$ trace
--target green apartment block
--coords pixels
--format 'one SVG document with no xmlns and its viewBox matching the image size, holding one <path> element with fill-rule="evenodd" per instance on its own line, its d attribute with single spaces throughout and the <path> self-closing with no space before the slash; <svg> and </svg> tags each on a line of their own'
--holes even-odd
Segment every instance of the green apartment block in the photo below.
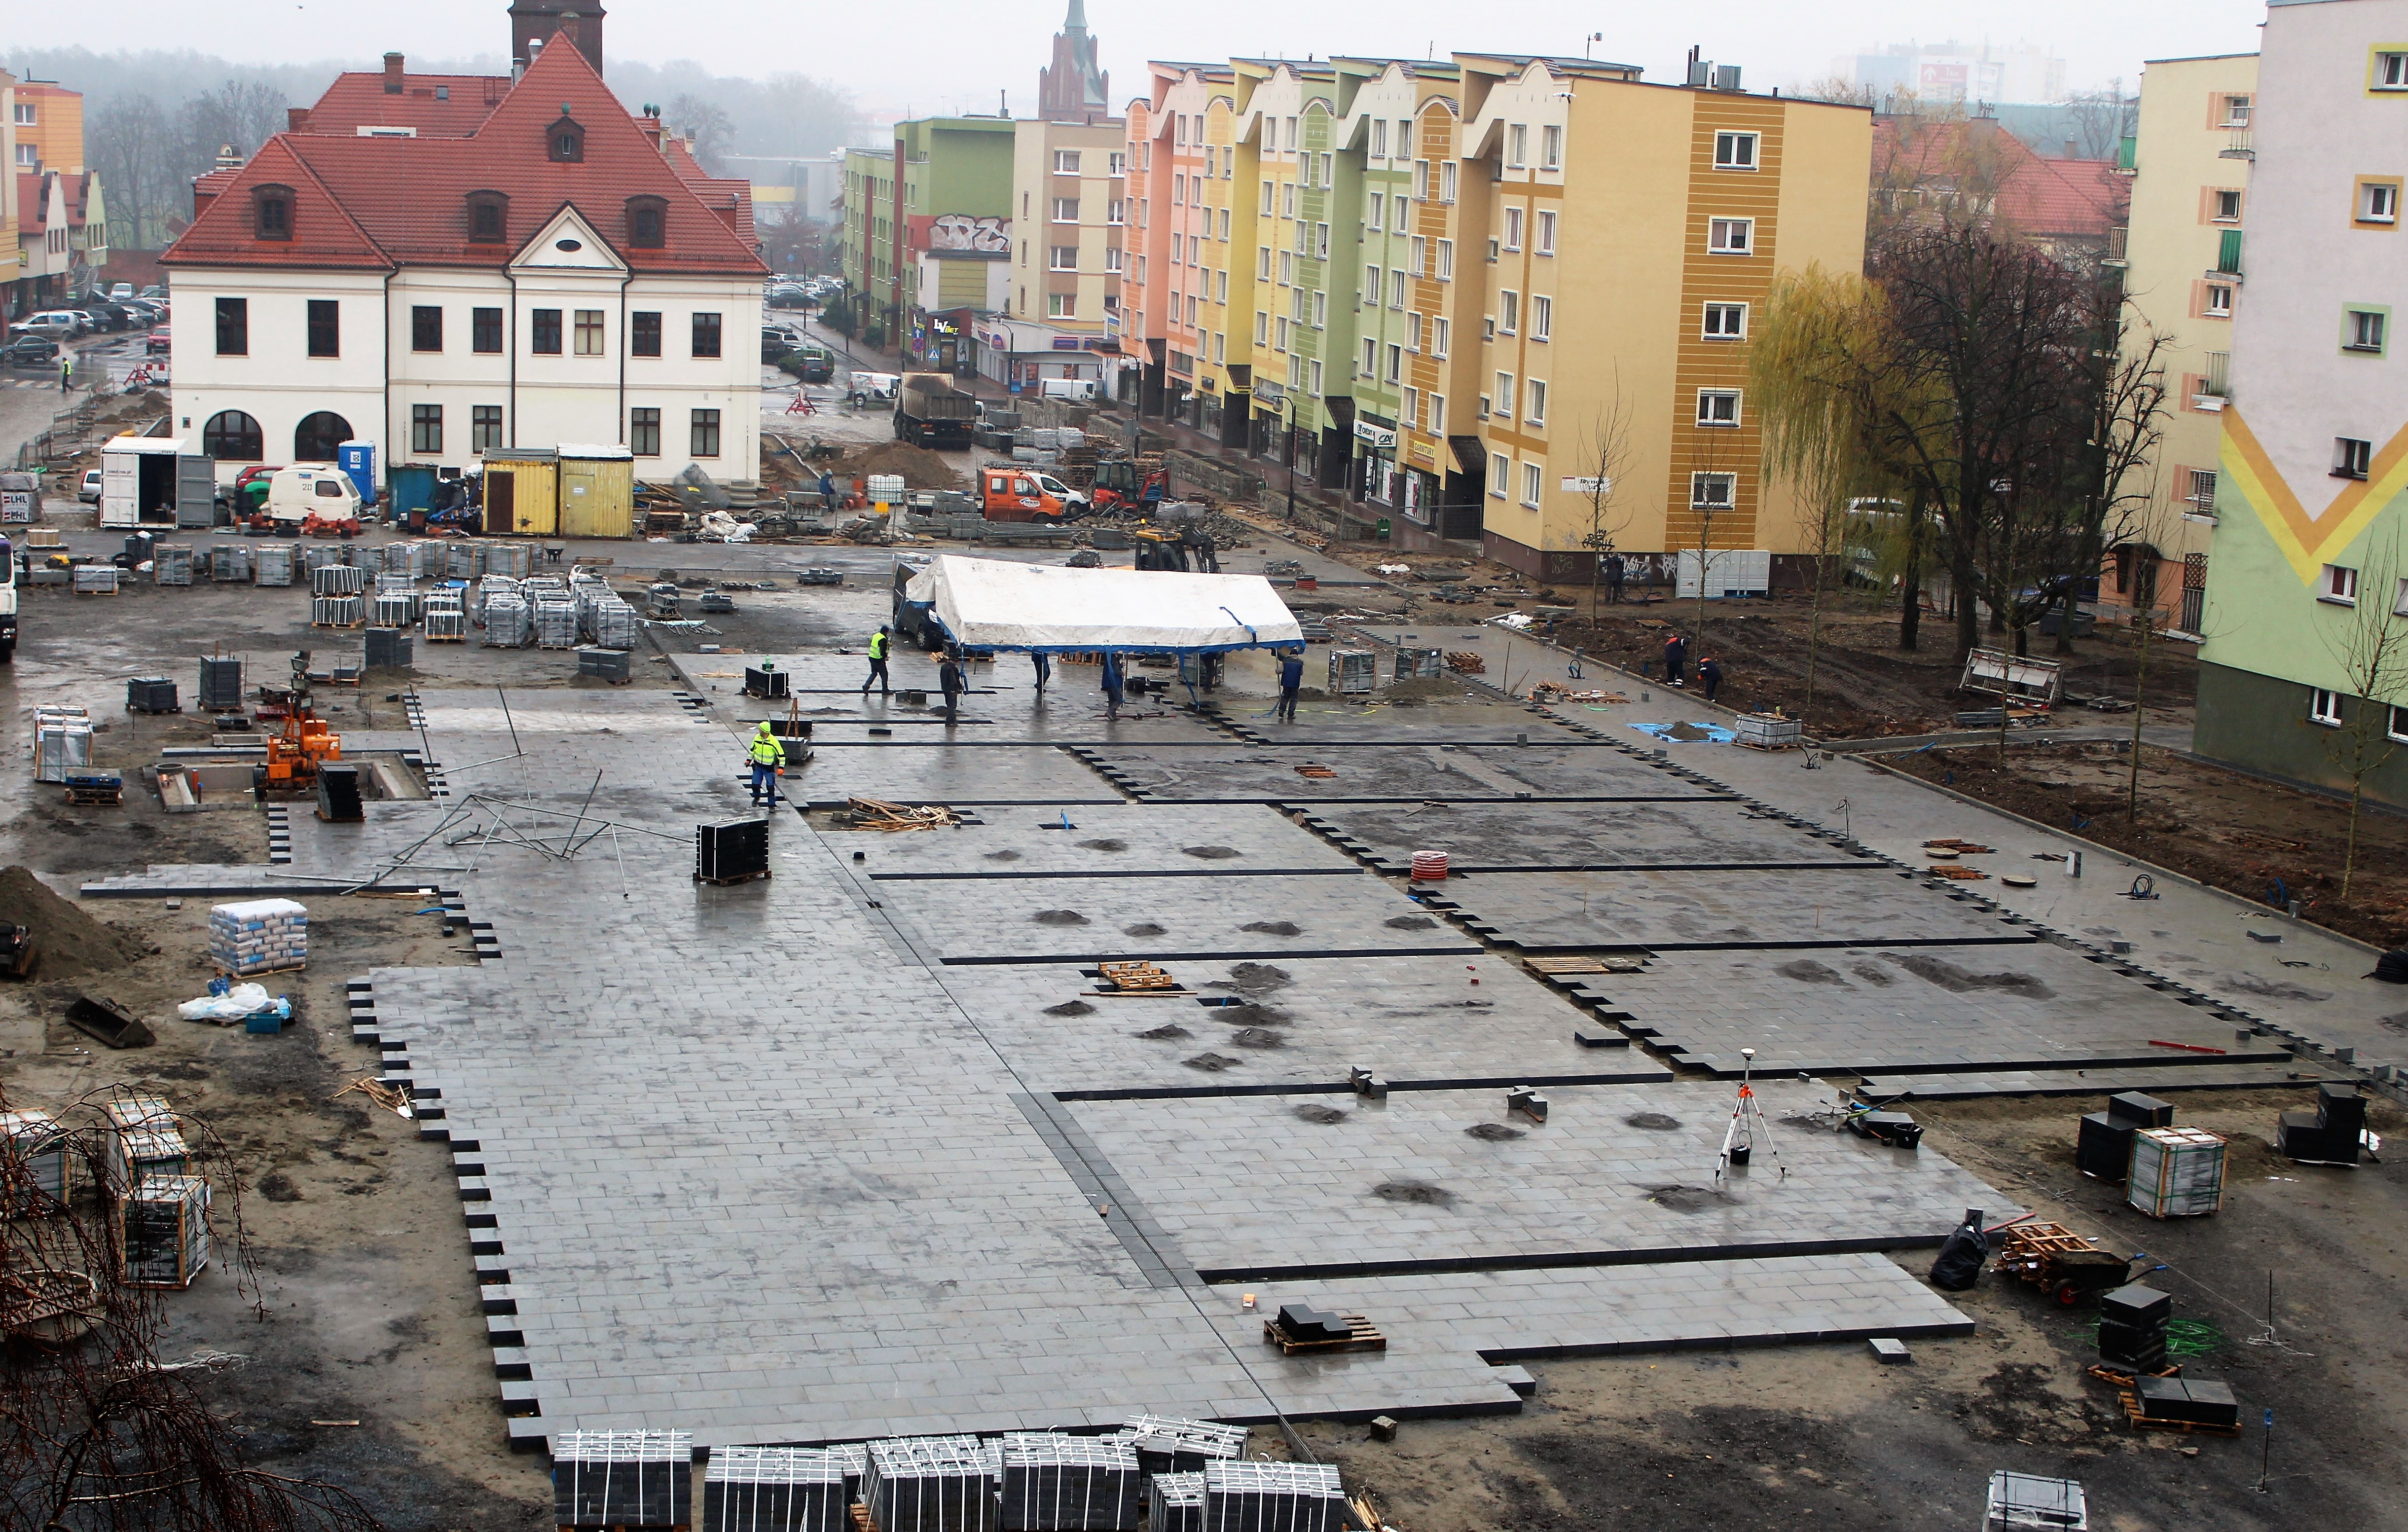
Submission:
<svg viewBox="0 0 2408 1532">
<path fill-rule="evenodd" d="M 968 365 L 968 317 L 1001 308 L 1002 276 L 1011 253 L 1014 122 L 1006 117 L 914 119 L 895 124 L 893 149 L 847 151 L 844 276 L 866 301 L 859 332 L 888 350 L 901 349 L 909 365 Z"/>
<path fill-rule="evenodd" d="M 1233 61 L 1241 79 L 1252 77 L 1243 137 L 1255 150 L 1258 263 L 1254 299 L 1268 321 L 1270 345 L 1255 352 L 1254 377 L 1270 376 L 1283 391 L 1283 414 L 1268 423 L 1271 432 L 1291 426 L 1297 436 L 1297 464 L 1326 486 L 1346 483 L 1355 416 L 1352 385 L 1357 299 L 1354 278 L 1362 205 L 1362 176 L 1340 169 L 1337 71 L 1328 65 L 1257 60 Z M 1257 412 L 1269 406 L 1257 388 Z"/>
</svg>

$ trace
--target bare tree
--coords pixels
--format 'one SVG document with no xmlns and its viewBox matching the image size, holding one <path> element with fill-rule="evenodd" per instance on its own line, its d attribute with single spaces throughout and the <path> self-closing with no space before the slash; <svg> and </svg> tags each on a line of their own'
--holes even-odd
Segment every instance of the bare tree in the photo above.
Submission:
<svg viewBox="0 0 2408 1532">
<path fill-rule="evenodd" d="M 110 1162 L 114 1135 L 96 1093 L 58 1110 L 57 1163 L 68 1195 L 57 1197 L 30 1138 L 0 1153 L 0 1324 L 10 1351 L 0 1369 L 0 1527 L 67 1532 L 372 1532 L 379 1523 L 352 1496 L 334 1487 L 242 1463 L 235 1439 L 196 1385 L 213 1370 L 243 1360 L 213 1353 L 176 1362 L 164 1356 L 168 1292 L 123 1284 L 130 1253 L 120 1172 Z M 236 1190 L 224 1145 L 205 1123 L 179 1120 L 194 1167 L 219 1192 L 217 1253 L 246 1297 L 258 1301 Z M 0 1091 L 0 1112 L 13 1105 Z"/>
<path fill-rule="evenodd" d="M 695 160 L 707 173 L 716 176 L 723 173 L 725 157 L 733 146 L 734 127 L 728 113 L 714 102 L 688 94 L 681 94 L 669 103 L 664 114 L 666 122 L 678 135 L 691 140 Z"/>
<path fill-rule="evenodd" d="M 2120 78 L 2110 80 L 2102 90 L 2071 93 L 2067 98 L 2068 118 L 2074 135 L 2071 143 L 2081 158 L 2095 160 L 2118 159 L 2123 140 L 2134 132 L 2139 103 L 2136 95 L 2128 94 Z"/>
<path fill-rule="evenodd" d="M 1630 438 L 1635 411 L 1621 389 L 1617 371 L 1583 438 L 1579 462 L 1585 471 L 1576 481 L 1585 509 L 1580 545 L 1589 554 L 1590 623 L 1593 630 L 1598 620 L 1598 584 L 1605 559 L 1617 551 L 1619 534 L 1628 525 L 1633 514 L 1622 505 L 1627 494 L 1623 483 L 1631 457 Z"/>
<path fill-rule="evenodd" d="M 2336 698 L 2341 717 L 2326 741 L 2328 758 L 2349 780 L 2349 804 L 2341 896 L 2345 901 L 2350 894 L 2366 779 L 2389 762 L 2399 749 L 2397 710 L 2408 703 L 2408 591 L 2401 586 L 2401 542 L 2398 535 L 2382 550 L 2371 548 L 2358 571 L 2354 606 L 2337 627 L 2319 624 L 2319 636 L 2344 680 L 2344 695 Z"/>
</svg>

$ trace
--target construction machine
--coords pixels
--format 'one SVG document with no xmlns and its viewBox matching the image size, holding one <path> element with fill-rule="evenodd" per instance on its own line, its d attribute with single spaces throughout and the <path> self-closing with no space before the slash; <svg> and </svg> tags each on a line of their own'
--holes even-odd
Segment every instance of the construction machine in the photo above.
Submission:
<svg viewBox="0 0 2408 1532">
<path fill-rule="evenodd" d="M 296 795 L 315 791 L 320 766 L 341 761 L 340 736 L 313 711 L 308 681 L 309 652 L 298 651 L 293 663 L 294 685 L 281 691 L 282 725 L 279 733 L 265 738 L 266 761 L 253 770 L 254 795 L 262 799 L 274 795 Z"/>
</svg>

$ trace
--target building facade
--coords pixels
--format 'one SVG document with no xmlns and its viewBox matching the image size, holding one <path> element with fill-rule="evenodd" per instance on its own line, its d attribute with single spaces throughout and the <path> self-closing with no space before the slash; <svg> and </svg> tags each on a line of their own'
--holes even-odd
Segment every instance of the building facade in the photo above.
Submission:
<svg viewBox="0 0 2408 1532">
<path fill-rule="evenodd" d="M 895 153 L 891 145 L 846 150 L 842 156 L 842 239 L 839 272 L 846 283 L 850 313 L 849 332 L 875 346 L 886 345 L 892 318 L 899 313 L 892 211 L 895 193 Z"/>
<path fill-rule="evenodd" d="M 878 215 L 886 237 L 870 236 L 864 264 L 868 270 L 869 322 L 880 336 L 874 343 L 897 351 L 906 369 L 969 373 L 977 370 L 975 332 L 968 325 L 971 315 L 1001 308 L 1012 238 L 1011 209 L 1015 125 L 1009 118 L 969 117 L 911 120 L 896 123 Z M 876 270 L 882 242 L 885 270 Z"/>
<path fill-rule="evenodd" d="M 1007 304 L 986 319 L 979 365 L 982 375 L 1008 385 L 1026 385 L 1051 379 L 1090 379 L 1108 395 L 1116 395 L 1124 323 L 1122 279 L 1126 255 L 1121 240 L 1128 220 L 1127 126 L 1117 117 L 1070 122 L 1025 120 L 1015 125 L 1012 187 L 1013 236 Z"/>
<path fill-rule="evenodd" d="M 105 197 L 98 176 L 86 165 L 81 95 L 51 82 L 19 80 L 0 73 L 0 155 L 9 168 L 0 179 L 0 308 L 8 319 L 64 303 L 92 287 L 109 256 L 109 236 Z"/>
<path fill-rule="evenodd" d="M 2408 0 L 2279 0 L 2269 7 L 2246 129 L 2246 233 L 2227 273 L 2242 290 L 2233 306 L 2230 388 L 2224 402 L 2194 748 L 2203 754 L 2282 778 L 2345 791 L 2357 781 L 2375 800 L 2408 805 L 2408 366 L 2392 326 L 2405 271 L 2400 202 L 2408 186 Z"/>
<path fill-rule="evenodd" d="M 1282 457 L 1326 487 L 1347 485 L 1354 455 L 1355 301 L 1354 236 L 1359 231 L 1361 179 L 1339 176 L 1337 73 L 1331 65 L 1240 60 L 1233 63 L 1239 79 L 1252 82 L 1236 126 L 1238 139 L 1252 149 L 1254 232 L 1255 328 L 1268 331 L 1269 346 L 1253 359 L 1253 376 L 1280 383 L 1283 393 Z"/>
<path fill-rule="evenodd" d="M 762 265 L 753 244 L 746 185 L 704 177 L 684 145 L 618 104 L 578 46 L 542 46 L 516 81 L 408 76 L 394 54 L 383 75 L 347 76 L 244 165 L 199 179 L 192 224 L 161 259 L 169 274 L 177 434 L 190 437 L 231 478 L 244 464 L 325 460 L 347 439 L 375 444 L 381 463 L 467 466 L 488 452 L 596 442 L 627 446 L 640 478 L 667 477 L 691 462 L 724 480 L 758 477 Z"/>
<path fill-rule="evenodd" d="M 2150 61 L 2143 70 L 2131 169 L 2125 286 L 2133 315 L 2128 356 L 2155 338 L 2169 388 L 2160 443 L 2145 471 L 2148 504 L 2102 570 L 2101 609 L 2127 615 L 2145 609 L 2160 623 L 2194 635 L 2201 630 L 2223 410 L 2229 389 L 2233 317 L 2240 297 L 2239 251 L 2248 211 L 2248 162 L 2234 153 L 2234 136 L 2247 132 L 2257 92 L 2258 58 L 2244 54 Z"/>
<path fill-rule="evenodd" d="M 1226 209 L 1228 193 L 1211 184 L 1234 176 L 1233 136 L 1238 82 L 1233 70 L 1207 65 L 1155 64 L 1153 93 L 1147 101 L 1132 104 L 1125 120 L 1136 224 L 1125 242 L 1124 303 L 1140 364 L 1144 412 L 1220 434 L 1225 387 L 1211 369 L 1211 335 L 1221 334 L 1224 368 L 1228 346 L 1226 322 L 1215 326 L 1216 310 L 1206 246 L 1212 243 L 1226 274 L 1226 250 L 1219 246 L 1213 196 Z M 1206 395 L 1211 404 L 1211 424 L 1203 425 Z"/>
<path fill-rule="evenodd" d="M 1456 278 L 1484 283 L 1476 408 L 1487 460 L 1484 543 L 1489 555 L 1545 580 L 1584 578 L 1604 542 L 1624 553 L 1699 555 L 1712 578 L 1717 557 L 1747 553 L 1770 566 L 1813 545 L 1794 486 L 1763 472 L 1758 425 L 1744 398 L 1748 327 L 1781 268 L 1861 269 L 1870 149 L 1870 113 L 1852 107 L 1746 93 L 1735 87 L 1645 85 L 1635 68 L 1581 61 L 1457 54 L 1468 98 L 1458 182 L 1486 182 L 1489 203 L 1481 245 Z"/>
</svg>

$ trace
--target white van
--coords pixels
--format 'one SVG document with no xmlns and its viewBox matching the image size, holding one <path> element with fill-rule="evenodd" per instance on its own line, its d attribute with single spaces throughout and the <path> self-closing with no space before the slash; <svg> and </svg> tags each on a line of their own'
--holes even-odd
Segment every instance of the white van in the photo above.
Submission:
<svg viewBox="0 0 2408 1532">
<path fill-rule="evenodd" d="M 338 524 L 348 523 L 355 532 L 364 505 L 355 484 L 336 464 L 321 463 L 295 465 L 277 469 L 269 478 L 269 487 L 262 511 L 280 531 L 299 528 L 311 518 Z"/>
<path fill-rule="evenodd" d="M 21 335 L 29 334 L 62 342 L 71 339 L 84 333 L 85 325 L 80 316 L 72 310 L 50 310 L 38 312 L 10 326 L 11 332 Z"/>
<path fill-rule="evenodd" d="M 1093 403 L 1099 395 L 1099 384 L 1095 379 L 1044 379 L 1039 380 L 1039 397 L 1082 403 Z"/>
</svg>

